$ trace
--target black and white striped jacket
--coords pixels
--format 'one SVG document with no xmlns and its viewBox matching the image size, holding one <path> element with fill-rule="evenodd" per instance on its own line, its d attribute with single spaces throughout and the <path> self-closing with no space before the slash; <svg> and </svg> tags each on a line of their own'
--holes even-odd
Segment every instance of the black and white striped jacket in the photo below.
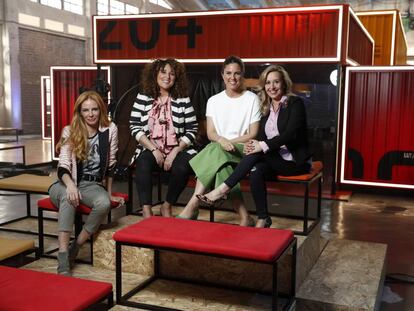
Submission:
<svg viewBox="0 0 414 311">
<path fill-rule="evenodd" d="M 198 125 L 194 109 L 188 97 L 185 98 L 171 99 L 171 108 L 174 128 L 176 135 L 178 141 L 182 140 L 188 145 L 187 152 L 191 154 L 195 154 L 196 150 L 190 147 L 194 141 L 197 133 Z M 154 99 L 145 95 L 138 94 L 133 105 L 130 118 L 130 128 L 131 134 L 138 143 L 143 134 L 149 138 L 148 118 L 148 113 L 151 109 L 153 105 Z M 131 163 L 137 158 L 144 148 L 142 145 L 138 144 L 133 158 L 132 159 Z"/>
</svg>

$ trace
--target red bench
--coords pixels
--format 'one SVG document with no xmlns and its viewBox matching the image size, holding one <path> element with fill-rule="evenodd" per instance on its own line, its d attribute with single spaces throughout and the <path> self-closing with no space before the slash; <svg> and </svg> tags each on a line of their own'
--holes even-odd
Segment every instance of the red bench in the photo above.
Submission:
<svg viewBox="0 0 414 311">
<path fill-rule="evenodd" d="M 36 311 L 67 311 L 84 310 L 89 307 L 107 300 L 108 309 L 113 306 L 113 301 L 112 284 L 108 283 L 69 277 L 37 271 L 0 266 L 0 310 L 27 311 L 27 310 Z"/>
<path fill-rule="evenodd" d="M 304 189 L 304 196 L 303 215 L 299 216 L 293 216 L 279 212 L 275 213 L 269 212 L 270 216 L 293 218 L 303 220 L 302 230 L 298 231 L 294 230 L 294 233 L 300 235 L 307 235 L 320 221 L 321 208 L 322 190 L 323 168 L 323 163 L 320 161 L 313 161 L 311 171 L 307 174 L 292 176 L 285 176 L 279 175 L 275 176 L 275 181 L 270 181 L 266 182 L 266 186 L 268 194 L 280 194 L 280 190 L 278 188 L 278 184 L 285 182 L 285 183 L 289 183 L 303 185 Z M 314 182 L 318 182 L 317 201 L 317 211 L 315 219 L 309 216 L 309 210 L 310 188 Z M 160 204 L 162 196 L 162 187 L 160 174 L 158 174 L 157 186 L 158 196 L 158 202 L 155 204 Z M 248 179 L 246 179 L 241 182 L 241 188 L 243 192 L 250 192 L 250 187 Z M 187 187 L 195 188 L 196 180 L 193 175 L 189 180 Z M 210 221 L 214 222 L 215 215 L 214 217 L 215 207 L 209 207 L 210 215 Z M 130 175 L 129 182 L 129 191 L 132 192 L 132 175 Z M 310 227 L 308 224 L 309 220 L 313 221 Z M 186 205 L 182 203 L 178 203 L 175 205 Z M 132 169 L 129 173 L 133 174 Z"/>
<path fill-rule="evenodd" d="M 37 201 L 38 209 L 38 222 L 39 244 L 39 256 L 45 256 L 44 249 L 44 236 L 46 235 L 44 232 L 44 218 L 43 211 L 54 212 L 58 213 L 58 209 L 52 202 L 49 197 Z M 89 215 L 91 211 L 91 208 L 83 204 L 81 204 L 77 207 L 77 211 L 75 217 L 75 237 L 81 232 L 82 228 L 82 215 Z M 130 197 L 127 194 L 123 193 L 113 192 L 112 195 L 115 196 L 122 197 L 127 205 Z M 111 201 L 111 209 L 117 208 L 121 206 L 118 201 Z M 91 243 L 91 263 L 93 263 L 93 248 L 93 243 Z M 108 222 L 111 222 L 111 211 L 108 215 Z"/>
<path fill-rule="evenodd" d="M 159 217 L 154 216 L 115 232 L 113 238 L 116 242 L 116 303 L 147 309 L 158 310 L 156 306 L 138 302 L 128 301 L 130 297 L 156 280 L 163 278 L 159 265 L 159 250 L 168 250 L 176 252 L 189 253 L 261 263 L 271 265 L 273 270 L 273 278 L 272 291 L 266 293 L 272 296 L 272 310 L 277 310 L 277 306 L 279 293 L 277 283 L 278 262 L 290 249 L 292 252 L 290 293 L 286 294 L 288 298 L 286 305 L 288 309 L 293 302 L 295 294 L 296 258 L 296 239 L 290 230 L 267 229 L 236 226 L 227 224 Z M 154 249 L 154 275 L 127 293 L 122 296 L 122 246 L 131 246 Z M 220 287 L 220 284 L 204 283 L 213 286 Z M 171 280 L 171 276 L 166 279 Z"/>
</svg>

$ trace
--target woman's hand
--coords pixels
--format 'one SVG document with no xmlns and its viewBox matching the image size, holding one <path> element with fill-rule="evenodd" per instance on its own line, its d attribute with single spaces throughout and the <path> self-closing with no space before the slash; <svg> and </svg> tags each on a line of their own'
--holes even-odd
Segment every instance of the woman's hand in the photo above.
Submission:
<svg viewBox="0 0 414 311">
<path fill-rule="evenodd" d="M 223 137 L 220 137 L 218 141 L 217 141 L 221 146 L 223 149 L 229 152 L 235 151 L 235 148 L 232 142 L 229 140 Z"/>
<path fill-rule="evenodd" d="M 247 155 L 255 153 L 262 152 L 263 151 L 259 143 L 259 141 L 255 140 L 251 140 L 244 144 L 244 146 L 243 153 Z"/>
<path fill-rule="evenodd" d="M 165 171 L 169 171 L 171 168 L 173 162 L 179 151 L 180 150 L 176 147 L 171 150 L 171 151 L 167 156 L 164 161 L 163 167 Z"/>
<path fill-rule="evenodd" d="M 66 186 L 66 191 L 67 199 L 72 206 L 76 208 L 79 204 L 81 199 L 81 195 L 77 187 L 73 184 Z"/>
<path fill-rule="evenodd" d="M 124 205 L 125 201 L 123 197 L 115 196 L 111 195 L 110 197 L 112 202 L 113 201 L 117 202 L 121 205 Z"/>
<path fill-rule="evenodd" d="M 152 153 L 154 156 L 156 160 L 157 164 L 160 168 L 162 168 L 164 163 L 164 156 L 162 152 L 158 149 L 157 149 L 152 152 Z"/>
</svg>

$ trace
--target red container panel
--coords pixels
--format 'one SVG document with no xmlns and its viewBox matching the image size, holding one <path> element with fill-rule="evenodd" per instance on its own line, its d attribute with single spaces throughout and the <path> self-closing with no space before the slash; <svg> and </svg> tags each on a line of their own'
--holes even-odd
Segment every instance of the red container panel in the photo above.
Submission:
<svg viewBox="0 0 414 311">
<path fill-rule="evenodd" d="M 260 58 L 265 59 L 286 58 L 290 59 L 307 58 L 330 58 L 339 62 L 338 38 L 342 25 L 340 21 L 342 16 L 343 6 L 320 6 L 313 8 L 291 8 L 260 10 L 249 10 L 233 12 L 214 12 L 210 14 L 194 13 L 151 15 L 141 15 L 124 18 L 119 17 L 99 16 L 94 16 L 94 59 L 96 63 L 125 62 L 141 62 L 160 57 L 171 57 L 188 60 L 207 59 L 222 59 L 231 54 L 236 54 L 244 58 Z"/>
<path fill-rule="evenodd" d="M 414 70 L 410 70 L 406 67 L 381 67 L 370 69 L 365 67 L 358 70 L 350 69 L 347 83 L 344 120 L 346 129 L 343 145 L 343 164 L 341 168 L 341 182 L 402 188 L 414 188 L 414 101 L 411 93 L 414 88 Z"/>
<path fill-rule="evenodd" d="M 351 14 L 350 15 L 349 29 L 348 48 L 347 57 L 356 62 L 360 65 L 372 65 L 373 61 L 374 53 L 373 54 L 374 46 L 374 42 L 370 40 L 366 33 L 363 25 L 357 22 L 357 17 Z"/>
</svg>

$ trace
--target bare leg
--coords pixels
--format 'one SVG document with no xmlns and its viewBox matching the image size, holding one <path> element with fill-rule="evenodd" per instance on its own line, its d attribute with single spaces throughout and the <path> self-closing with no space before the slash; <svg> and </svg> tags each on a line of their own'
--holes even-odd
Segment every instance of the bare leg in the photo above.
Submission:
<svg viewBox="0 0 414 311">
<path fill-rule="evenodd" d="M 179 215 L 182 218 L 188 218 L 188 219 L 192 217 L 197 209 L 198 209 L 199 203 L 200 203 L 196 195 L 205 193 L 206 189 L 202 183 L 197 179 L 197 180 L 194 192 L 192 196 L 187 204 L 183 210 Z"/>
<path fill-rule="evenodd" d="M 256 226 L 258 228 L 264 228 L 266 223 L 266 219 L 257 219 Z"/>
<path fill-rule="evenodd" d="M 165 217 L 171 217 L 172 215 L 172 204 L 169 204 L 171 203 L 165 201 L 161 206 L 160 211 L 162 216 Z"/>
<path fill-rule="evenodd" d="M 142 210 L 143 217 L 144 219 L 153 216 L 152 207 L 151 205 L 143 205 L 143 212 Z"/>
<path fill-rule="evenodd" d="M 82 246 L 90 237 L 92 235 L 83 228 L 80 234 L 78 235 L 76 243 L 80 246 Z"/>
<path fill-rule="evenodd" d="M 253 220 L 250 216 L 243 201 L 239 199 L 234 199 L 232 202 L 233 207 L 236 212 L 238 212 L 238 213 L 240 217 L 240 226 L 251 226 L 253 222 Z"/>
<path fill-rule="evenodd" d="M 215 200 L 219 199 L 229 192 L 232 189 L 224 183 L 223 183 L 205 195 L 208 199 L 212 201 L 217 201 Z"/>
</svg>

